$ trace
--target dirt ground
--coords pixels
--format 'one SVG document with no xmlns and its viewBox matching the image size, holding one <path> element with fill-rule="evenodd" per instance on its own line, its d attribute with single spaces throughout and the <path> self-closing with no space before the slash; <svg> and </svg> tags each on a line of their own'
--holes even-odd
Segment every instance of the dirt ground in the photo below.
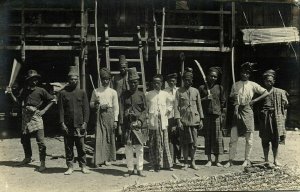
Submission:
<svg viewBox="0 0 300 192">
<path fill-rule="evenodd" d="M 47 170 L 42 173 L 37 172 L 37 168 L 39 164 L 38 151 L 36 141 L 32 138 L 33 156 L 34 161 L 28 165 L 23 167 L 15 167 L 14 164 L 23 159 L 23 151 L 20 143 L 20 139 L 8 139 L 0 140 L 0 192 L 13 192 L 17 191 L 21 192 L 60 191 L 69 192 L 74 191 L 79 192 L 90 191 L 122 191 L 126 186 L 143 183 L 166 181 L 173 180 L 176 178 L 193 178 L 197 176 L 209 176 L 243 171 L 242 164 L 244 153 L 244 146 L 245 142 L 243 138 L 239 138 L 238 153 L 236 157 L 237 165 L 229 168 L 218 167 L 214 166 L 209 168 L 204 166 L 206 162 L 206 157 L 202 148 L 197 151 L 197 163 L 200 167 L 197 171 L 190 169 L 186 171 L 180 170 L 180 166 L 176 165 L 173 171 L 165 171 L 163 170 L 158 173 L 148 171 L 149 167 L 148 162 L 145 161 L 145 168 L 146 178 L 141 178 L 137 176 L 132 176 L 128 178 L 122 176 L 127 171 L 126 167 L 125 160 L 118 160 L 111 165 L 98 168 L 90 168 L 92 174 L 86 175 L 82 174 L 78 166 L 75 166 L 76 170 L 72 175 L 66 176 L 63 174 L 66 169 L 65 161 L 64 157 L 52 158 L 51 155 L 64 156 L 64 146 L 61 138 L 46 138 L 47 152 L 48 155 L 46 160 L 47 166 Z M 300 132 L 296 131 L 287 131 L 287 140 L 285 145 L 280 145 L 280 155 L 279 159 L 283 166 L 287 166 L 297 170 L 300 166 Z M 254 143 L 252 155 L 252 160 L 258 162 L 263 161 L 262 149 L 260 143 L 260 139 L 255 131 Z M 224 165 L 228 159 L 228 154 L 223 154 L 220 159 Z M 225 138 L 225 148 L 228 148 L 229 138 Z M 198 144 L 203 145 L 204 141 L 201 136 Z M 91 162 L 91 156 L 89 153 L 87 161 Z"/>
</svg>

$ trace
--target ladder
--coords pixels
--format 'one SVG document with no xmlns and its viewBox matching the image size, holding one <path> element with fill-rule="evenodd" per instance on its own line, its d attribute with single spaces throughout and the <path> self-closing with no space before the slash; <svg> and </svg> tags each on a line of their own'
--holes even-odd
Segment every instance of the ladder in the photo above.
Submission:
<svg viewBox="0 0 300 192">
<path fill-rule="evenodd" d="M 110 70 L 112 75 L 115 75 L 120 73 L 118 70 L 119 55 L 125 55 L 128 62 L 128 67 L 136 67 L 138 73 L 141 78 L 140 79 L 139 89 L 142 89 L 145 94 L 146 90 L 146 85 L 144 65 L 143 50 L 142 38 L 140 32 L 140 26 L 137 26 L 137 31 L 136 35 L 130 36 L 109 36 L 109 31 L 108 26 L 109 25 L 105 24 L 105 41 L 104 43 L 105 49 L 106 67 Z"/>
<path fill-rule="evenodd" d="M 162 64 L 162 55 L 163 51 L 178 51 L 182 52 L 189 51 L 204 52 L 202 51 L 213 52 L 230 52 L 230 48 L 224 45 L 224 15 L 231 15 L 231 11 L 225 11 L 224 8 L 223 2 L 219 2 L 218 10 L 174 10 L 165 8 L 169 6 L 164 5 L 158 9 L 153 5 L 152 11 L 153 16 L 152 17 L 154 25 L 153 27 L 154 35 L 153 39 L 155 47 L 156 57 L 156 61 L 157 71 L 161 72 Z M 204 22 L 198 16 L 203 15 L 214 17 L 218 17 L 218 23 L 211 24 L 207 25 L 201 23 Z M 180 35 L 184 34 L 183 31 L 188 32 L 187 34 L 193 32 L 192 37 L 185 36 L 181 37 Z M 175 18 L 184 19 L 181 23 L 175 23 L 178 22 Z M 208 38 L 212 34 L 216 37 L 212 39 Z M 195 21 L 191 21 L 190 22 L 191 18 L 196 18 Z"/>
</svg>

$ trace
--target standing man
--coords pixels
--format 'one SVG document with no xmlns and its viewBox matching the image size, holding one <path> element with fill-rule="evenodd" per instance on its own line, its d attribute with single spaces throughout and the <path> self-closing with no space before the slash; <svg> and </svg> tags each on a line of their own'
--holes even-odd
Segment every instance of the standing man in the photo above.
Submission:
<svg viewBox="0 0 300 192">
<path fill-rule="evenodd" d="M 225 101 L 226 101 L 224 92 L 223 87 L 219 82 L 220 77 L 222 72 L 220 67 L 211 67 L 208 71 L 207 79 L 208 79 L 207 85 L 200 85 L 199 90 L 201 97 L 204 115 L 205 115 L 204 124 L 205 149 L 205 153 L 208 157 L 208 161 L 205 166 L 209 167 L 212 166 L 212 160 L 211 155 L 213 154 L 215 157 L 215 162 L 216 166 L 220 167 L 223 165 L 219 161 L 219 155 L 223 154 L 224 150 L 223 140 L 222 125 L 222 121 L 221 117 L 223 109 L 225 106 Z"/>
<path fill-rule="evenodd" d="M 234 106 L 235 110 L 234 115 L 234 119 L 236 126 L 231 127 L 231 136 L 229 146 L 229 162 L 224 167 L 229 167 L 233 165 L 233 160 L 235 156 L 237 147 L 238 137 L 241 136 L 245 136 L 246 141 L 245 152 L 245 160 L 242 166 L 246 166 L 251 165 L 250 156 L 252 148 L 254 127 L 254 116 L 252 108 L 253 104 L 264 98 L 269 94 L 268 91 L 256 83 L 248 80 L 253 70 L 253 63 L 247 62 L 241 65 L 241 80 L 235 83 L 235 86 L 233 86 L 231 91 L 230 96 L 234 101 Z M 255 99 L 253 99 L 254 94 L 259 94 L 260 96 Z"/>
<path fill-rule="evenodd" d="M 100 71 L 100 75 L 102 86 L 93 91 L 90 102 L 90 106 L 97 114 L 95 126 L 96 134 L 96 140 L 94 156 L 94 163 L 96 167 L 103 164 L 107 166 L 111 165 L 110 161 L 115 161 L 116 159 L 115 131 L 116 131 L 118 121 L 119 109 L 118 97 L 117 92 L 109 87 L 110 82 L 111 78 L 110 71 L 106 68 L 102 68 Z"/>
<path fill-rule="evenodd" d="M 169 94 L 161 89 L 163 80 L 163 78 L 161 74 L 153 76 L 153 86 L 154 90 L 150 91 L 146 94 L 146 100 L 148 109 L 149 117 L 149 138 L 150 162 L 153 168 L 149 171 L 153 171 L 159 172 L 161 168 L 167 169 L 172 171 L 174 169 L 172 168 L 173 164 L 172 159 L 169 148 L 168 129 L 168 118 L 173 108 L 172 104 L 172 100 Z"/>
<path fill-rule="evenodd" d="M 273 70 L 267 70 L 263 75 L 265 88 L 267 89 L 270 94 L 265 98 L 262 102 L 260 117 L 260 127 L 259 131 L 261 139 L 263 150 L 265 161 L 267 163 L 269 163 L 268 155 L 269 153 L 269 143 L 272 143 L 272 148 L 274 160 L 274 166 L 280 166 L 280 163 L 278 161 L 278 151 L 279 143 L 283 142 L 285 135 L 285 112 L 288 102 L 286 95 L 286 91 L 275 87 L 274 86 L 276 76 L 276 72 Z"/>
<path fill-rule="evenodd" d="M 204 117 L 202 109 L 201 100 L 199 92 L 196 88 L 192 87 L 193 79 L 193 73 L 190 71 L 186 71 L 183 76 L 183 86 L 177 90 L 175 102 L 175 118 L 177 122 L 177 125 L 180 129 L 180 136 L 181 148 L 183 151 L 184 161 L 184 165 L 183 169 L 186 170 L 188 167 L 188 156 L 192 157 L 191 158 L 191 168 L 197 170 L 198 168 L 195 163 L 195 155 L 197 144 L 198 129 L 202 129 L 203 125 L 203 119 Z"/>
<path fill-rule="evenodd" d="M 40 164 L 39 171 L 41 172 L 46 169 L 45 163 L 46 153 L 46 147 L 44 141 L 44 128 L 43 121 L 42 117 L 55 101 L 55 97 L 49 94 L 45 89 L 38 87 L 38 81 L 41 76 L 34 70 L 29 70 L 25 79 L 25 87 L 22 89 L 17 97 L 14 96 L 10 87 L 7 88 L 7 93 L 12 97 L 13 101 L 21 104 L 22 108 L 22 129 L 21 142 L 23 146 L 25 157 L 18 165 L 19 166 L 27 164 L 31 162 L 32 152 L 31 143 L 30 139 L 33 134 L 36 139 L 38 146 L 39 150 Z M 44 105 L 48 105 L 43 108 Z"/>
<path fill-rule="evenodd" d="M 146 102 L 144 93 L 138 90 L 139 80 L 139 76 L 137 73 L 136 68 L 128 68 L 128 77 L 130 90 L 127 90 L 122 93 L 120 100 L 120 119 L 119 121 L 120 125 L 124 127 L 124 131 L 125 151 L 126 158 L 128 170 L 128 173 L 124 175 L 127 177 L 134 174 L 134 162 L 133 164 L 134 156 L 134 151 L 136 152 L 137 164 L 137 170 L 139 176 L 145 177 L 145 174 L 143 172 L 143 160 L 144 162 L 143 153 L 144 155 L 143 145 L 145 142 L 144 136 L 141 129 L 143 128 L 147 128 L 146 117 Z"/>
<path fill-rule="evenodd" d="M 128 63 L 126 59 L 125 55 L 120 55 L 119 58 L 119 68 L 120 74 L 115 75 L 112 80 L 113 89 L 117 91 L 118 97 L 120 97 L 124 91 L 129 90 L 128 75 L 128 71 L 127 73 L 128 67 Z M 116 148 L 118 149 L 122 147 L 123 147 L 124 140 L 123 142 L 122 140 L 122 136 L 120 135 L 119 134 L 116 138 Z M 119 125 L 119 128 L 121 129 L 125 128 Z"/>
<path fill-rule="evenodd" d="M 78 88 L 78 82 L 79 74 L 76 66 L 71 66 L 70 71 L 68 75 L 69 80 L 69 84 L 62 90 L 59 96 L 58 103 L 60 122 L 61 127 L 64 134 L 64 139 L 66 158 L 66 163 L 69 169 L 63 174 L 67 175 L 71 175 L 73 173 L 73 169 L 74 153 L 73 148 L 75 143 L 78 155 L 78 161 L 82 172 L 85 174 L 91 173 L 86 169 L 86 156 L 84 139 L 86 134 L 87 123 L 89 119 L 89 105 L 87 97 L 86 92 Z"/>
<path fill-rule="evenodd" d="M 179 138 L 179 129 L 178 131 L 176 122 L 174 118 L 175 99 L 176 91 L 179 89 L 176 87 L 177 81 L 177 74 L 175 73 L 167 75 L 167 79 L 168 87 L 163 90 L 169 93 L 172 100 L 173 109 L 170 114 L 169 116 L 168 123 L 168 131 L 169 141 L 169 145 L 171 156 L 173 159 L 174 164 L 178 163 L 181 158 L 181 154 Z"/>
</svg>

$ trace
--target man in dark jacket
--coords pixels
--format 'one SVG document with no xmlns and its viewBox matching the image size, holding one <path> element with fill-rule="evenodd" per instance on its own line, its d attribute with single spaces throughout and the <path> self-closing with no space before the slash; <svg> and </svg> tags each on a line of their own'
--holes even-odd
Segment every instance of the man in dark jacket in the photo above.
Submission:
<svg viewBox="0 0 300 192">
<path fill-rule="evenodd" d="M 128 170 L 128 174 L 125 174 L 126 177 L 132 175 L 134 172 L 133 156 L 135 150 L 136 153 L 137 161 L 137 165 L 138 175 L 144 177 L 143 170 L 143 145 L 145 142 L 143 134 L 141 129 L 146 126 L 146 102 L 144 93 L 138 90 L 139 81 L 139 77 L 137 73 L 136 68 L 129 68 L 128 71 L 128 77 L 130 90 L 123 92 L 120 98 L 120 125 L 124 127 L 123 129 L 125 132 L 124 134 L 123 132 L 125 144 L 125 151 Z M 119 134 L 122 134 L 122 129 L 119 129 Z"/>
<path fill-rule="evenodd" d="M 49 94 L 46 90 L 42 88 L 37 86 L 40 76 L 35 70 L 29 70 L 28 74 L 25 78 L 25 86 L 15 98 L 10 87 L 7 88 L 7 93 L 10 95 L 14 102 L 21 104 L 22 108 L 22 130 L 21 141 L 24 150 L 25 156 L 24 160 L 17 164 L 19 166 L 27 164 L 31 162 L 32 152 L 30 139 L 32 135 L 35 136 L 38 145 L 39 151 L 39 155 L 41 164 L 38 170 L 41 172 L 46 169 L 45 163 L 46 153 L 46 146 L 44 140 L 44 128 L 43 121 L 42 117 L 45 113 L 51 106 L 56 101 L 54 96 Z M 46 103 L 47 107 L 43 107 Z"/>
<path fill-rule="evenodd" d="M 74 143 L 77 149 L 79 164 L 83 173 L 90 173 L 86 167 L 86 154 L 85 149 L 84 138 L 86 134 L 87 123 L 89 118 L 89 105 L 86 93 L 82 90 L 77 87 L 79 75 L 75 67 L 72 66 L 70 71 L 68 75 L 69 79 L 69 84 L 61 92 L 59 96 L 58 103 L 60 119 L 60 123 L 62 130 L 64 133 L 64 141 L 65 145 L 66 161 L 68 168 L 68 170 L 63 174 L 68 175 L 72 174 L 73 170 L 74 153 L 73 151 Z"/>
</svg>

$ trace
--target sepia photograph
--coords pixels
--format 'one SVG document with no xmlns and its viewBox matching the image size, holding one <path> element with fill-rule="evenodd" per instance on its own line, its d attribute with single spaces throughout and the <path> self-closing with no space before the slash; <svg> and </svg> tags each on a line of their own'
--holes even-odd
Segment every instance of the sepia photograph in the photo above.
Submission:
<svg viewBox="0 0 300 192">
<path fill-rule="evenodd" d="M 130 192 L 235 191 L 300 191 L 300 0 L 0 0 L 0 192 Z"/>
</svg>

